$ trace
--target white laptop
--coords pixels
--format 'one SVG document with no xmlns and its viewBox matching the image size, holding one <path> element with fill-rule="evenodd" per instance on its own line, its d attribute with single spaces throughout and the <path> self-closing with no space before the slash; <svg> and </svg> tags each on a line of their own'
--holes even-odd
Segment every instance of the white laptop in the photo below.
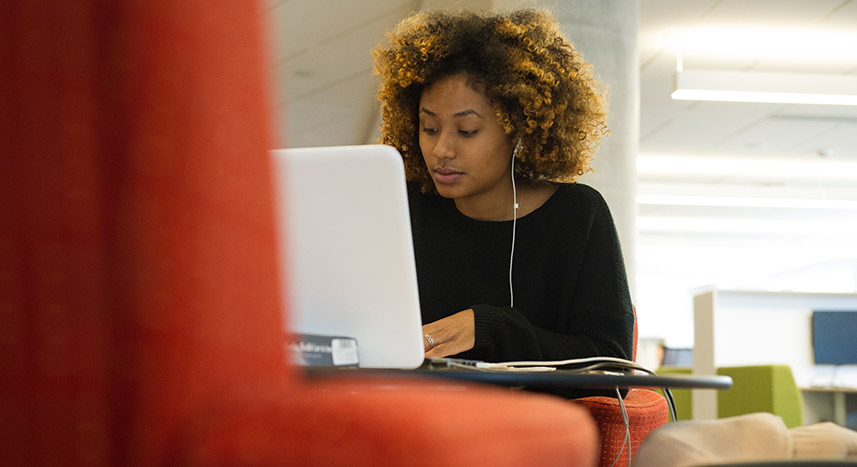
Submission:
<svg viewBox="0 0 857 467">
<path fill-rule="evenodd" d="M 287 298 L 287 331 L 295 333 L 324 336 L 342 336 L 356 339 L 359 367 L 413 369 L 424 363 L 424 352 L 416 273 L 403 162 L 398 152 L 392 147 L 380 145 L 366 145 L 272 150 L 277 212 L 280 237 L 282 287 Z"/>
</svg>

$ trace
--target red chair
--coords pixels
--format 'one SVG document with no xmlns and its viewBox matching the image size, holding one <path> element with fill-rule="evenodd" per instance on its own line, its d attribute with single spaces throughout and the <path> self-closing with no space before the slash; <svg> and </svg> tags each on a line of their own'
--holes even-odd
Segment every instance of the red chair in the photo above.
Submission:
<svg viewBox="0 0 857 467">
<path fill-rule="evenodd" d="M 0 9 L 2 87 L 0 91 L 0 382 L 0 465 L 201 465 L 224 464 L 291 465 L 595 465 L 598 431 L 586 410 L 557 398 L 446 382 L 400 381 L 307 383 L 286 363 L 270 180 L 265 51 L 259 38 L 262 13 L 254 2 L 226 0 L 134 0 L 107 2 L 83 0 L 57 3 L 15 2 Z"/>
<path fill-rule="evenodd" d="M 614 465 L 624 465 L 628 463 L 629 451 L 632 460 L 635 452 L 648 434 L 669 421 L 669 407 L 663 395 L 649 389 L 631 388 L 624 399 L 629 421 L 630 433 L 630 443 L 625 443 L 626 427 L 617 398 L 598 396 L 574 399 L 574 401 L 587 407 L 597 423 L 601 441 L 600 466 L 607 467 Z M 636 359 L 638 332 L 635 308 L 635 323 L 633 335 L 633 358 Z"/>
</svg>

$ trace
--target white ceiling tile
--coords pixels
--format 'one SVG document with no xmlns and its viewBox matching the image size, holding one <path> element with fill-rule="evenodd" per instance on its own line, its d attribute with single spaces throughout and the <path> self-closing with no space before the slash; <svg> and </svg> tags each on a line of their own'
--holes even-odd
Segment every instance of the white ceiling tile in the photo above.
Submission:
<svg viewBox="0 0 857 467">
<path fill-rule="evenodd" d="M 716 145 L 715 149 L 720 152 L 754 155 L 769 156 L 785 155 L 791 153 L 794 147 L 830 131 L 834 124 L 820 120 L 810 123 L 804 121 L 767 119 L 754 124 L 749 125 Z"/>
<path fill-rule="evenodd" d="M 829 30 L 833 30 L 854 31 L 857 26 L 857 2 L 852 0 L 845 2 L 836 2 L 835 7 L 830 10 L 826 16 L 812 26 Z"/>
<path fill-rule="evenodd" d="M 644 70 L 650 61 L 661 55 L 673 56 L 675 51 L 674 45 L 674 39 L 677 34 L 695 21 L 706 10 L 717 4 L 717 0 L 688 0 L 678 2 L 674 0 L 641 0 L 640 5 L 640 19 L 638 44 L 640 52 L 640 62 Z"/>
<path fill-rule="evenodd" d="M 281 44 L 279 57 L 284 60 L 306 48 L 310 48 L 321 42 L 346 35 L 353 30 L 395 11 L 413 8 L 414 1 L 409 0 L 289 0 L 271 10 L 277 42 Z M 354 49 L 344 48 L 339 55 L 344 58 L 352 53 Z"/>
<path fill-rule="evenodd" d="M 835 160 L 848 160 L 857 161 L 857 124 L 840 124 L 832 127 L 827 131 L 809 138 L 794 146 L 791 150 L 794 152 L 810 154 Z"/>
<path fill-rule="evenodd" d="M 755 0 L 751 1 L 741 0 L 722 0 L 703 17 L 697 26 L 740 26 L 763 27 L 803 27 L 822 20 L 833 10 L 842 3 L 842 0 Z"/>
<path fill-rule="evenodd" d="M 345 34 L 333 35 L 304 49 L 278 64 L 277 74 L 286 90 L 285 96 L 287 100 L 295 99 L 301 96 L 347 80 L 362 80 L 364 76 L 371 76 L 372 64 L 371 51 L 383 37 L 385 33 L 393 27 L 411 10 L 405 6 L 387 10 L 358 27 L 349 29 Z"/>
<path fill-rule="evenodd" d="M 809 120 L 816 119 L 838 121 L 843 124 L 845 120 L 851 123 L 857 122 L 857 106 L 816 105 L 791 105 L 786 107 L 776 114 L 775 117 L 805 119 Z"/>
<path fill-rule="evenodd" d="M 289 129 L 289 141 L 301 141 L 304 145 L 365 144 L 376 116 L 375 89 L 374 82 L 370 76 L 365 75 L 345 80 L 287 103 L 284 107 L 288 109 L 289 120 L 294 123 Z M 343 125 L 350 121 L 350 128 L 343 131 Z"/>
<path fill-rule="evenodd" d="M 291 0 L 262 0 L 261 5 L 262 11 L 266 14 L 270 14 L 272 10 L 278 7 L 282 4 Z"/>
<path fill-rule="evenodd" d="M 761 120 L 781 106 L 773 104 L 753 104 L 710 102 L 697 102 L 675 112 L 669 124 L 660 128 L 654 133 L 648 135 L 645 141 L 641 143 L 641 152 L 681 154 L 705 154 L 716 150 L 717 146 L 739 132 Z"/>
<path fill-rule="evenodd" d="M 342 116 L 305 131 L 290 131 L 289 144 L 292 147 L 338 146 L 339 145 L 350 145 L 362 143 L 360 140 L 363 136 L 360 131 L 355 125 L 355 119 L 349 116 Z"/>
</svg>

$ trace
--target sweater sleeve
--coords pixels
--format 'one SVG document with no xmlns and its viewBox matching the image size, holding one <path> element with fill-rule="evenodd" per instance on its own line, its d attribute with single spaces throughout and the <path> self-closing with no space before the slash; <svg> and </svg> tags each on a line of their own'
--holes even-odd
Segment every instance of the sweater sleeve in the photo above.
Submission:
<svg viewBox="0 0 857 467">
<path fill-rule="evenodd" d="M 628 359 L 633 359 L 633 334 L 635 327 L 635 313 L 630 295 L 624 260 L 617 232 L 607 204 L 597 191 L 591 190 L 595 196 L 593 200 L 594 212 L 571 308 L 574 314 L 571 323 L 571 331 L 589 341 L 588 347 L 599 355 Z"/>
<path fill-rule="evenodd" d="M 487 305 L 473 305 L 475 328 L 475 344 L 473 350 L 477 359 L 493 361 L 530 360 L 545 360 L 541 351 L 541 343 L 536 329 L 517 309 L 509 307 L 498 307 Z"/>
</svg>

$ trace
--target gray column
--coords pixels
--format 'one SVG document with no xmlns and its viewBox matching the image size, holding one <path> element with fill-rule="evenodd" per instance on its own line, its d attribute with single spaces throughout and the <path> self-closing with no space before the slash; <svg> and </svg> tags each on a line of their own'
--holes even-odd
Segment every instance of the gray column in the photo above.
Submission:
<svg viewBox="0 0 857 467">
<path fill-rule="evenodd" d="M 571 1 L 541 2 L 556 14 L 564 34 L 593 66 L 601 81 L 607 85 L 609 106 L 608 121 L 610 135 L 604 139 L 593 159 L 594 172 L 581 177 L 579 181 L 595 187 L 604 197 L 609 205 L 616 224 L 622 246 L 633 299 L 635 290 L 636 219 L 637 215 L 636 193 L 637 177 L 636 163 L 639 145 L 639 66 L 637 42 L 639 7 L 638 0 L 575 0 Z"/>
</svg>

